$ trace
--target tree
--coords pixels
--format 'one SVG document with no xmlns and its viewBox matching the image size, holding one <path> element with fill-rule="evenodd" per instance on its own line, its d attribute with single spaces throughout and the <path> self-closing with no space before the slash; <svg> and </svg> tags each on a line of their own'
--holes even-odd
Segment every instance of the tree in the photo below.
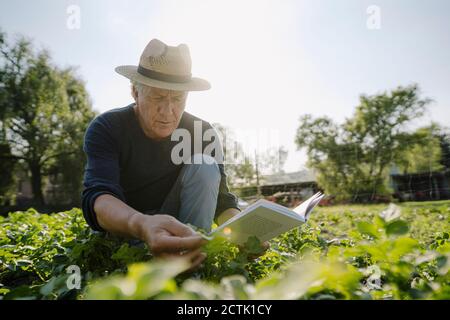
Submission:
<svg viewBox="0 0 450 320">
<path fill-rule="evenodd" d="M 229 179 L 229 184 L 235 188 L 245 186 L 257 186 L 261 179 L 263 174 L 270 174 L 283 172 L 283 168 L 287 158 L 288 152 L 283 146 L 268 148 L 262 151 L 256 151 L 252 154 L 246 154 L 242 145 L 236 138 L 233 130 L 218 123 L 214 123 L 213 126 L 219 133 L 224 152 L 225 160 L 229 162 L 226 164 L 225 169 Z"/>
<path fill-rule="evenodd" d="M 447 129 L 442 128 L 438 135 L 441 151 L 441 158 L 440 163 L 445 169 L 449 170 L 450 168 L 450 134 Z"/>
<path fill-rule="evenodd" d="M 13 173 L 15 166 L 15 162 L 11 153 L 9 145 L 4 143 L 0 143 L 0 202 L 0 206 L 6 205 L 10 202 L 11 198 L 9 194 L 13 185 L 14 181 Z"/>
<path fill-rule="evenodd" d="M 67 150 L 67 143 L 74 143 L 69 152 L 59 152 L 58 156 L 53 158 L 47 165 L 47 173 L 54 177 L 55 183 L 60 184 L 56 199 L 53 200 L 57 203 L 64 203 L 76 206 L 80 206 L 80 196 L 82 189 L 82 174 L 85 164 L 85 155 L 83 151 L 83 146 L 84 134 L 90 121 L 92 120 L 95 114 L 91 109 L 91 103 L 83 81 L 75 77 L 75 69 L 66 69 L 61 72 L 61 76 L 64 81 L 70 111 L 69 120 L 64 126 L 66 133 L 70 136 L 70 140 L 60 140 L 60 145 L 55 149 L 62 150 Z"/>
<path fill-rule="evenodd" d="M 81 171 L 75 171 L 73 165 L 83 163 L 82 148 L 83 134 L 89 122 L 94 116 L 84 85 L 76 76 L 73 69 L 60 69 L 52 64 L 49 53 L 45 50 L 35 51 L 28 40 L 21 38 L 14 44 L 7 44 L 5 34 L 1 32 L 0 39 L 0 112 L 1 127 L 3 131 L 2 142 L 9 144 L 12 156 L 16 161 L 23 160 L 31 174 L 31 182 L 35 205 L 40 206 L 45 205 L 43 189 L 44 179 L 51 172 L 59 171 L 63 173 L 66 181 L 80 181 L 82 177 Z M 61 164 L 67 165 L 66 170 L 62 170 Z"/>
<path fill-rule="evenodd" d="M 288 153 L 287 149 L 283 146 L 279 146 L 281 147 L 275 148 L 276 147 L 269 148 L 262 153 L 258 157 L 258 164 L 260 168 L 264 173 L 271 174 L 281 173 L 285 171 L 283 169 L 287 159 Z"/>
<path fill-rule="evenodd" d="M 434 123 L 429 126 L 417 129 L 411 136 L 411 142 L 400 159 L 398 160 L 397 164 L 404 174 L 413 173 L 437 171 L 441 171 L 444 167 L 441 162 L 443 155 L 441 144 L 440 135 L 441 129 L 439 125 Z"/>
<path fill-rule="evenodd" d="M 404 87 L 399 87 L 391 91 L 371 96 L 361 95 L 359 104 L 356 108 L 354 115 L 341 125 L 337 125 L 329 118 L 325 117 L 314 119 L 309 115 L 302 116 L 295 140 L 298 148 L 306 148 L 308 157 L 308 165 L 316 170 L 319 184 L 324 188 L 327 193 L 336 195 L 339 199 L 350 199 L 354 201 L 374 200 L 379 196 L 389 195 L 387 184 L 390 166 L 401 160 L 414 138 L 407 129 L 412 120 L 422 116 L 426 106 L 432 101 L 427 98 L 420 98 L 420 92 L 417 84 Z"/>
<path fill-rule="evenodd" d="M 219 134 L 224 153 L 225 163 L 225 170 L 228 177 L 228 182 L 231 188 L 235 188 L 246 185 L 246 186 L 255 185 L 256 181 L 255 163 L 250 156 L 245 154 L 242 145 L 235 139 L 233 131 L 229 128 L 218 123 L 214 123 L 213 126 Z"/>
</svg>

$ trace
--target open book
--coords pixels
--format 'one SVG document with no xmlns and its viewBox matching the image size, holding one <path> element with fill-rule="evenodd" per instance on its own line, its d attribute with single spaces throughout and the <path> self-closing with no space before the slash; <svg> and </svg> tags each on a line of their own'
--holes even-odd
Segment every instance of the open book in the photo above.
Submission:
<svg viewBox="0 0 450 320">
<path fill-rule="evenodd" d="M 256 236 L 261 242 L 269 240 L 281 234 L 301 225 L 307 221 L 310 213 L 313 209 L 321 200 L 325 196 L 320 192 L 318 192 L 298 206 L 292 210 L 278 204 L 262 199 L 259 200 L 249 206 L 237 215 L 230 219 L 220 226 L 212 231 L 208 236 L 214 236 L 219 234 L 228 238 L 233 242 L 237 244 L 243 244 L 252 236 Z"/>
</svg>

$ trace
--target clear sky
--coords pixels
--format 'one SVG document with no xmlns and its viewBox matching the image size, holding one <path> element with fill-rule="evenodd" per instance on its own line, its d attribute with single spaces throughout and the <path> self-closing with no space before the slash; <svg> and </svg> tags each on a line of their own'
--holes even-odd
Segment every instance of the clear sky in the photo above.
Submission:
<svg viewBox="0 0 450 320">
<path fill-rule="evenodd" d="M 278 132 L 279 142 L 290 151 L 285 171 L 295 171 L 303 166 L 306 159 L 304 153 L 296 151 L 294 139 L 299 117 L 307 112 L 316 116 L 326 115 L 340 122 L 351 115 L 361 93 L 372 94 L 415 82 L 419 84 L 424 95 L 435 100 L 428 113 L 417 125 L 427 124 L 432 120 L 450 126 L 450 0 L 372 0 L 246 1 L 178 0 L 150 1 L 74 0 L 70 1 L 52 0 L 0 0 L 0 27 L 10 35 L 21 34 L 33 38 L 37 44 L 50 50 L 55 62 L 62 66 L 79 66 L 78 73 L 86 82 L 95 109 L 100 112 L 130 104 L 129 81 L 114 72 L 114 67 L 123 64 L 136 64 L 143 49 L 150 39 L 159 38 L 170 45 L 189 44 L 193 63 L 193 74 L 209 80 L 213 86 L 210 91 L 190 93 L 186 110 L 210 122 L 219 122 L 239 131 L 250 128 L 264 136 L 260 128 L 266 128 L 271 136 Z M 69 29 L 66 24 L 71 15 L 66 11 L 71 4 L 80 8 L 80 29 Z M 376 19 L 372 12 L 366 13 L 369 5 L 376 5 L 380 10 L 379 29 L 367 28 L 368 19 Z"/>
</svg>

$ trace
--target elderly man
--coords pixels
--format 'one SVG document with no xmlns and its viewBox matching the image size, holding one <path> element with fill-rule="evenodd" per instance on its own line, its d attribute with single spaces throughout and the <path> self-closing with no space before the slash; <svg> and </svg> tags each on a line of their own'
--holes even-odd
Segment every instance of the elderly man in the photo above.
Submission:
<svg viewBox="0 0 450 320">
<path fill-rule="evenodd" d="M 194 267 L 200 264 L 206 256 L 200 251 L 204 240 L 186 224 L 194 225 L 209 231 L 214 219 L 219 225 L 240 212 L 236 198 L 228 189 L 223 163 L 217 163 L 211 155 L 193 154 L 189 161 L 183 164 L 175 164 L 171 158 L 172 150 L 177 143 L 170 138 L 175 129 L 186 129 L 194 138 L 194 121 L 201 121 L 203 131 L 212 128 L 210 124 L 184 111 L 188 91 L 208 90 L 210 86 L 208 82 L 191 76 L 191 61 L 188 47 L 183 44 L 176 47 L 169 46 L 154 38 L 146 47 L 140 58 L 139 66 L 119 66 L 115 71 L 131 80 L 134 103 L 125 107 L 113 109 L 98 116 L 90 123 L 85 136 L 84 149 L 87 156 L 82 203 L 84 216 L 91 228 L 141 240 L 148 245 L 153 254 L 162 256 L 183 255 L 189 258 Z"/>
</svg>

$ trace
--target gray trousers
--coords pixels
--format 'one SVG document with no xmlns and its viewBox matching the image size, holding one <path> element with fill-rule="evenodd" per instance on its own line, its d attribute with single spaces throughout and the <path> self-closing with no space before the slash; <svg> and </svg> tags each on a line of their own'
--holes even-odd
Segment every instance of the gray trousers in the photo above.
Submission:
<svg viewBox="0 0 450 320">
<path fill-rule="evenodd" d="M 215 213 L 221 178 L 220 171 L 216 161 L 212 157 L 202 154 L 196 154 L 191 157 L 191 164 L 184 164 L 177 179 L 162 206 L 159 210 L 152 210 L 144 212 L 146 214 L 166 214 L 174 216 L 182 223 L 188 223 L 203 229 L 208 232 L 210 232 Z"/>
</svg>

